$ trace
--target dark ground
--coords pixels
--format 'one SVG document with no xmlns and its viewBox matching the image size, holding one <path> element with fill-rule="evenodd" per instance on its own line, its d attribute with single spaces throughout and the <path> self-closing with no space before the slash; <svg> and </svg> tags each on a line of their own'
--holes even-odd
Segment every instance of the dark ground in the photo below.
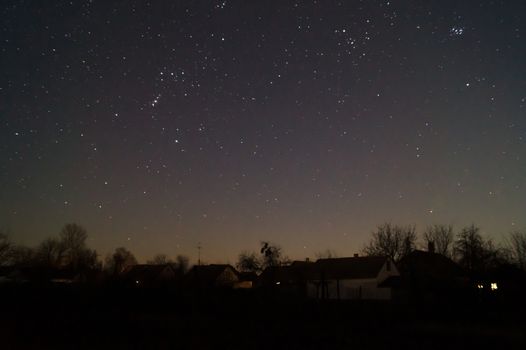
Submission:
<svg viewBox="0 0 526 350">
<path fill-rule="evenodd" d="M 180 295 L 167 290 L 139 291 L 135 290 L 55 288 L 0 289 L 2 308 L 0 312 L 0 349 L 265 349 L 381 349 L 385 348 L 452 349 L 526 349 L 526 322 L 523 307 L 508 303 L 444 303 L 436 306 L 364 302 L 318 302 L 274 297 L 243 291 L 236 291 Z"/>
</svg>

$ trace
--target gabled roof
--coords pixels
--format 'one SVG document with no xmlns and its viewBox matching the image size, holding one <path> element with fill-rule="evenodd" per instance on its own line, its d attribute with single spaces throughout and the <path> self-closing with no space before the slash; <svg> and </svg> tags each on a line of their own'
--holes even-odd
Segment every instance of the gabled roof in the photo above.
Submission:
<svg viewBox="0 0 526 350">
<path fill-rule="evenodd" d="M 376 278 L 378 275 L 381 269 L 388 259 L 385 257 L 369 256 L 371 257 L 352 257 L 340 258 L 320 259 L 315 262 L 315 272 L 319 277 L 317 278 L 332 279 L 361 279 Z"/>
<path fill-rule="evenodd" d="M 437 253 L 415 250 L 403 258 L 401 260 L 398 265 L 401 275 L 406 276 L 411 275 L 415 277 L 421 276 L 425 276 L 426 278 L 443 279 L 460 278 L 465 277 L 465 273 L 461 267 L 450 259 L 443 255 Z"/>
<path fill-rule="evenodd" d="M 192 279 L 197 279 L 201 281 L 211 282 L 215 282 L 225 270 L 230 269 L 237 275 L 238 273 L 236 269 L 230 265 L 226 264 L 212 264 L 210 265 L 196 265 L 191 268 L 187 275 L 187 278 Z"/>
<path fill-rule="evenodd" d="M 287 266 L 268 267 L 260 276 L 260 280 L 267 284 L 278 281 L 283 282 L 295 282 L 308 280 L 363 279 L 376 278 L 384 265 L 388 258 L 384 257 L 349 257 L 345 258 L 318 259 L 315 263 L 299 261 Z"/>
<path fill-rule="evenodd" d="M 175 274 L 175 268 L 174 270 L 171 264 L 154 265 L 148 264 L 136 264 L 138 265 L 133 265 L 126 268 L 124 272 L 124 277 L 128 279 L 139 280 L 143 281 L 150 280 L 154 280 L 160 276 L 162 272 L 166 269 L 171 269 Z"/>
</svg>

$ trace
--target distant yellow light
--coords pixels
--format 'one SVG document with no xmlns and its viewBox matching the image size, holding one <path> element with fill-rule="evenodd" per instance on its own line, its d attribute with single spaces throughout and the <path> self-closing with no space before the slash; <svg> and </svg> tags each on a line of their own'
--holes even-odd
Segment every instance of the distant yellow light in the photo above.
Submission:
<svg viewBox="0 0 526 350">
<path fill-rule="evenodd" d="M 498 287 L 497 283 L 491 283 L 490 287 L 492 291 L 493 290 L 497 290 L 498 288 Z"/>
<path fill-rule="evenodd" d="M 135 283 L 138 284 L 140 283 L 139 280 L 136 280 Z"/>
<path fill-rule="evenodd" d="M 276 285 L 280 285 L 281 283 L 279 280 L 277 283 L 276 281 Z"/>
<path fill-rule="evenodd" d="M 482 284 L 478 284 L 477 287 L 479 289 L 483 289 L 483 285 Z"/>
</svg>

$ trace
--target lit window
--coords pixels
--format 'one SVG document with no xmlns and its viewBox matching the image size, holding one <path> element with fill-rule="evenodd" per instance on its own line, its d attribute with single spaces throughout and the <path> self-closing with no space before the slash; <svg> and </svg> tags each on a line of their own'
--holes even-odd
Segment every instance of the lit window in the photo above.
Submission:
<svg viewBox="0 0 526 350">
<path fill-rule="evenodd" d="M 498 288 L 497 283 L 494 282 L 493 284 L 492 282 L 490 286 L 491 290 L 497 290 Z"/>
<path fill-rule="evenodd" d="M 478 284 L 477 287 L 479 289 L 483 289 L 483 285 L 482 284 Z"/>
</svg>

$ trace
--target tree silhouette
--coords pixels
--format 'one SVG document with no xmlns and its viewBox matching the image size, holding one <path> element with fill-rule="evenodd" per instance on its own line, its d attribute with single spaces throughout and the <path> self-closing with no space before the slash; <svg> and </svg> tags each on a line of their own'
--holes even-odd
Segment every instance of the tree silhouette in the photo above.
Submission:
<svg viewBox="0 0 526 350">
<path fill-rule="evenodd" d="M 522 269 L 526 270 L 526 232 L 515 231 L 511 233 L 508 242 L 510 253 L 511 251 L 512 258 L 517 265 Z"/>
<path fill-rule="evenodd" d="M 453 229 L 451 225 L 435 225 L 427 228 L 423 235 L 424 241 L 428 247 L 432 244 L 434 248 L 436 253 L 443 255 L 447 257 L 451 257 L 454 240 L 454 236 Z"/>
<path fill-rule="evenodd" d="M 253 252 L 249 252 L 245 251 L 238 255 L 238 261 L 236 266 L 240 271 L 245 272 L 253 272 L 257 273 L 261 271 L 262 264 L 258 256 Z"/>
<path fill-rule="evenodd" d="M 10 256 L 11 256 L 10 260 L 14 266 L 32 266 L 38 263 L 36 256 L 36 251 L 28 247 L 18 245 L 12 247 Z"/>
<path fill-rule="evenodd" d="M 7 235 L 6 233 L 0 232 L 0 265 L 3 265 L 9 262 L 11 255 L 12 244 Z"/>
<path fill-rule="evenodd" d="M 481 236 L 479 228 L 472 224 L 473 225 L 463 228 L 459 233 L 454 244 L 454 253 L 458 263 L 466 269 L 469 273 L 476 274 L 484 272 L 491 268 L 507 262 L 506 253 L 500 248 L 495 246 L 492 240 L 486 240 Z"/>
<path fill-rule="evenodd" d="M 282 254 L 281 247 L 275 244 L 266 241 L 262 241 L 261 246 L 260 252 L 262 255 L 262 267 L 265 268 L 274 266 L 278 266 L 282 264 Z"/>
<path fill-rule="evenodd" d="M 36 258 L 39 264 L 48 267 L 58 267 L 61 262 L 65 252 L 64 245 L 58 240 L 54 238 L 49 238 L 40 243 L 36 250 Z"/>
<path fill-rule="evenodd" d="M 0 232 L 0 265 L 4 265 L 5 264 L 9 261 L 12 247 L 12 244 L 7 234 Z"/>
<path fill-rule="evenodd" d="M 326 249 L 325 251 L 320 251 L 315 253 L 316 260 L 317 259 L 326 259 L 337 258 L 337 256 L 336 252 L 330 249 Z"/>
<path fill-rule="evenodd" d="M 82 226 L 74 223 L 70 223 L 65 225 L 60 232 L 59 237 L 60 241 L 59 242 L 62 250 L 62 254 L 60 257 L 59 265 L 62 267 L 66 267 L 76 271 L 97 268 L 97 252 L 86 247 L 86 241 L 88 237 L 87 232 Z"/>
<path fill-rule="evenodd" d="M 370 256 L 386 256 L 396 262 L 408 254 L 415 249 L 417 237 L 414 226 L 404 226 L 391 225 L 390 223 L 386 223 L 377 227 L 377 231 L 373 232 L 373 236 L 371 240 L 363 249 L 363 254 Z"/>
<path fill-rule="evenodd" d="M 162 265 L 174 263 L 171 259 L 168 258 L 166 254 L 156 254 L 152 259 L 147 261 L 147 264 L 156 265 Z"/>
<path fill-rule="evenodd" d="M 457 238 L 454 245 L 454 251 L 458 262 L 470 272 L 483 270 L 484 250 L 484 241 L 479 232 L 479 228 L 473 225 L 463 228 L 458 234 Z"/>
<path fill-rule="evenodd" d="M 122 273 L 128 266 L 136 265 L 137 261 L 134 255 L 124 247 L 120 247 L 115 249 L 114 253 L 106 257 L 106 270 L 114 275 L 118 275 Z"/>
</svg>

